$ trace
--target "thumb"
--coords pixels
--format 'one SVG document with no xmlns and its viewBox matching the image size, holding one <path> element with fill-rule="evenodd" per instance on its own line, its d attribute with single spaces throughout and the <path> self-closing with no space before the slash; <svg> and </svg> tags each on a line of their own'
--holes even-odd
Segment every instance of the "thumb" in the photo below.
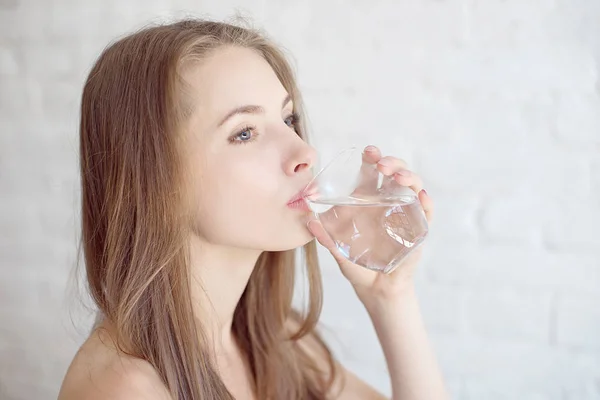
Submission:
<svg viewBox="0 0 600 400">
<path fill-rule="evenodd" d="M 321 245 L 328 249 L 336 261 L 341 265 L 344 263 L 350 262 L 340 253 L 334 241 L 326 231 L 320 221 L 314 219 L 307 222 L 307 227 L 309 230 Z"/>
</svg>

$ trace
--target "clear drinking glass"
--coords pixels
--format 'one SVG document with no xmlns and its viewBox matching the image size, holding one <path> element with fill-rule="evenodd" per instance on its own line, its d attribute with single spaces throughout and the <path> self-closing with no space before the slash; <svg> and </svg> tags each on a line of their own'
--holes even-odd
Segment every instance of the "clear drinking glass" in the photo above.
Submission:
<svg viewBox="0 0 600 400">
<path fill-rule="evenodd" d="M 305 200 L 312 211 L 336 244 L 337 248 L 348 260 L 363 267 L 385 273 L 389 273 L 399 266 L 409 253 L 422 244 L 428 233 L 428 224 L 417 195 L 412 189 L 400 185 L 390 176 L 385 176 L 378 171 L 375 164 L 363 163 L 363 153 L 353 146 L 341 152 L 328 164 L 316 174 L 305 190 Z"/>
</svg>

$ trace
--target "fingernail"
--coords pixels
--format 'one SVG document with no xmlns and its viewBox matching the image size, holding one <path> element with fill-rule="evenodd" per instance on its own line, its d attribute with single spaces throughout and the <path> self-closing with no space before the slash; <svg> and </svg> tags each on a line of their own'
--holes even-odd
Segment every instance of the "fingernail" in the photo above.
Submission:
<svg viewBox="0 0 600 400">
<path fill-rule="evenodd" d="M 393 164 L 391 160 L 387 159 L 383 158 L 385 159 L 381 159 L 378 163 L 383 166 L 389 167 Z"/>
<path fill-rule="evenodd" d="M 401 170 L 397 172 L 399 175 L 407 177 L 411 175 L 410 171 L 406 170 Z"/>
<path fill-rule="evenodd" d="M 375 146 L 372 146 L 370 145 L 365 148 L 366 153 L 367 152 L 373 152 L 377 150 Z"/>
<path fill-rule="evenodd" d="M 428 196 L 428 194 L 426 190 L 424 189 L 423 189 L 420 191 L 424 193 L 424 194 Z"/>
</svg>

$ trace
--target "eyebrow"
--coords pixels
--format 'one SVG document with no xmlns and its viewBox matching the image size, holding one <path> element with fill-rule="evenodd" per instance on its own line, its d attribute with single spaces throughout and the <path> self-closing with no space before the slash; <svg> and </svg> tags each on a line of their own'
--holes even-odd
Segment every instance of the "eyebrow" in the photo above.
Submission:
<svg viewBox="0 0 600 400">
<path fill-rule="evenodd" d="M 253 114 L 264 113 L 264 109 L 262 106 L 254 105 L 245 105 L 236 108 L 230 111 L 221 121 L 217 126 L 220 127 L 231 118 L 236 115 L 241 114 Z M 284 108 L 292 99 L 292 97 L 289 93 L 284 99 L 281 107 Z"/>
</svg>

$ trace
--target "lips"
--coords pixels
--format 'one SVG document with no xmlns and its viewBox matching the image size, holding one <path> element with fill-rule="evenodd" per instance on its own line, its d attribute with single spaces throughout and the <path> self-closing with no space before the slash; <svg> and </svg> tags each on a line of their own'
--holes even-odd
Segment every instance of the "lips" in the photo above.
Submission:
<svg viewBox="0 0 600 400">
<path fill-rule="evenodd" d="M 287 204 L 289 208 L 304 211 L 310 211 L 308 204 L 304 199 L 305 198 L 301 198 L 295 201 Z"/>
<path fill-rule="evenodd" d="M 305 199 L 312 195 L 316 193 L 317 191 L 316 185 L 307 185 L 289 200 L 287 204 L 289 208 L 297 209 L 305 211 L 310 211 L 308 204 Z"/>
<path fill-rule="evenodd" d="M 300 200 L 303 200 L 305 196 L 305 190 L 303 189 L 295 195 L 288 201 L 288 205 L 290 205 Z"/>
<path fill-rule="evenodd" d="M 301 190 L 288 201 L 288 205 L 289 205 L 296 202 L 300 200 L 304 200 L 304 199 L 317 193 L 318 189 L 317 185 L 313 183 L 312 184 L 304 186 L 302 190 Z"/>
</svg>

